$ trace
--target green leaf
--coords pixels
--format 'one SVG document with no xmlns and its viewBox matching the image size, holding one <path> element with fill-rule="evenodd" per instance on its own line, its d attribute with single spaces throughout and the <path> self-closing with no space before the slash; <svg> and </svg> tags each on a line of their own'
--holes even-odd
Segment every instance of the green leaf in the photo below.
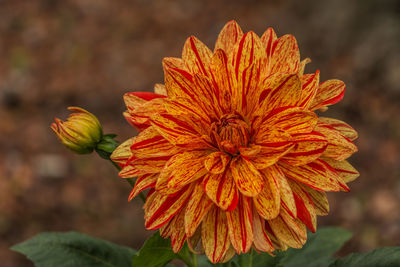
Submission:
<svg viewBox="0 0 400 267">
<path fill-rule="evenodd" d="M 351 238 L 352 233 L 344 229 L 335 227 L 320 228 L 316 233 L 310 233 L 308 237 L 308 241 L 302 249 L 289 249 L 283 253 L 284 255 L 281 261 L 280 260 L 280 265 L 287 267 L 307 266 L 309 267 L 318 266 L 328 266 L 333 260 L 332 255 L 341 248 L 343 244 Z"/>
<path fill-rule="evenodd" d="M 160 236 L 158 230 L 153 236 L 148 239 L 138 253 L 138 254 L 133 257 L 132 266 L 135 267 L 141 267 L 145 266 L 148 267 L 156 267 L 163 266 L 174 258 L 178 258 L 178 255 L 173 252 L 171 248 L 171 243 L 170 239 L 165 239 Z"/>
<path fill-rule="evenodd" d="M 14 246 L 10 249 L 26 255 L 28 259 L 32 260 L 37 267 L 74 267 L 78 266 L 91 267 L 126 267 L 131 266 L 131 259 L 136 252 L 132 249 L 114 244 L 110 242 L 88 236 L 84 234 L 76 232 L 68 232 L 64 233 L 41 233 L 30 239 Z"/>
<path fill-rule="evenodd" d="M 400 266 L 400 247 L 392 247 L 388 248 L 381 248 L 371 251 L 367 253 L 353 253 L 346 257 L 342 259 L 338 259 L 329 266 L 334 267 L 356 267 L 360 266 L 365 267 L 392 267 Z"/>
</svg>

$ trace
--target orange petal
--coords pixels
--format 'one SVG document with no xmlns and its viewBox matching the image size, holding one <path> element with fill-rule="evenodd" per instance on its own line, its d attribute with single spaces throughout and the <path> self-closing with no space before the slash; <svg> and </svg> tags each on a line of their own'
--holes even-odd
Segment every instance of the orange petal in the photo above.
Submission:
<svg viewBox="0 0 400 267">
<path fill-rule="evenodd" d="M 170 175 L 168 179 L 168 187 L 173 188 L 180 188 L 204 176 L 207 172 L 204 166 L 204 162 L 207 154 L 203 151 L 192 151 L 188 152 L 185 152 L 174 155 L 168 162 L 164 168 L 171 170 Z"/>
<path fill-rule="evenodd" d="M 265 31 L 261 37 L 261 41 L 266 52 L 266 56 L 269 57 L 270 57 L 273 43 L 274 43 L 277 38 L 275 31 L 270 27 Z"/>
<path fill-rule="evenodd" d="M 110 157 L 111 160 L 121 166 L 125 165 L 128 160 L 132 157 L 132 153 L 130 147 L 134 139 L 135 138 L 131 138 L 125 141 L 116 148 L 113 152 Z"/>
<path fill-rule="evenodd" d="M 326 157 L 332 158 L 338 160 L 343 160 L 348 158 L 354 153 L 358 151 L 357 147 L 356 147 L 352 141 L 343 135 L 338 131 L 334 128 L 329 125 L 322 122 L 318 122 L 317 126 L 314 131 L 320 132 L 323 136 L 324 134 L 328 141 L 328 145 L 325 151 L 322 155 Z"/>
<path fill-rule="evenodd" d="M 323 160 L 333 168 L 339 175 L 343 180 L 345 183 L 353 181 L 359 176 L 359 173 L 348 161 L 344 160 L 340 161 L 328 158 L 323 158 Z"/>
<path fill-rule="evenodd" d="M 311 61 L 311 59 L 310 58 L 306 58 L 300 62 L 300 64 L 298 74 L 300 76 L 304 75 L 304 72 L 306 64 L 310 63 Z"/>
<path fill-rule="evenodd" d="M 212 63 L 211 67 L 214 77 L 217 88 L 216 88 L 215 92 L 217 103 L 222 110 L 226 113 L 231 111 L 231 107 L 232 97 L 233 91 L 236 86 L 236 80 L 234 80 L 233 69 L 232 65 L 228 63 L 228 59 L 226 53 L 222 50 L 218 49 L 214 54 L 212 58 Z"/>
<path fill-rule="evenodd" d="M 157 181 L 158 175 L 159 174 L 147 174 L 137 178 L 135 185 L 132 190 L 129 196 L 128 201 L 130 201 L 135 197 L 141 192 L 144 190 L 155 186 Z"/>
<path fill-rule="evenodd" d="M 270 112 L 273 114 L 265 121 L 272 127 L 284 130 L 285 131 L 292 135 L 296 134 L 305 133 L 309 133 L 313 131 L 317 123 L 318 119 L 317 115 L 313 112 L 306 111 L 299 108 L 288 108 L 274 114 L 274 111 Z"/>
<path fill-rule="evenodd" d="M 151 157 L 170 156 L 177 153 L 180 149 L 174 146 L 162 136 L 159 133 L 154 127 L 149 127 L 142 131 L 139 135 L 135 137 L 131 143 L 130 149 L 131 149 L 133 155 L 139 158 L 147 157 Z"/>
<path fill-rule="evenodd" d="M 219 151 L 209 154 L 205 160 L 205 168 L 210 172 L 214 174 L 218 174 L 224 172 L 225 168 L 228 163 L 230 159 L 230 156 L 224 152 L 220 151 Z"/>
<path fill-rule="evenodd" d="M 295 201 L 292 190 L 289 184 L 287 179 L 281 169 L 276 165 L 272 167 L 275 168 L 275 174 L 276 172 L 275 180 L 278 184 L 280 193 L 281 203 L 281 208 L 285 210 L 289 215 L 293 217 L 297 217 L 297 211 Z"/>
<path fill-rule="evenodd" d="M 299 68 L 300 58 L 300 54 L 297 42 L 294 36 L 290 35 L 285 35 L 275 40 L 272 46 L 272 52 L 270 62 L 270 73 L 272 74 L 281 72 L 282 73 L 297 73 Z"/>
<path fill-rule="evenodd" d="M 340 120 L 334 119 L 333 118 L 319 117 L 319 121 L 323 123 L 327 124 L 331 127 L 338 131 L 344 136 L 352 141 L 353 141 L 358 138 L 358 134 L 351 126 L 344 122 Z"/>
<path fill-rule="evenodd" d="M 213 206 L 208 212 L 203 221 L 201 234 L 203 247 L 204 247 L 205 253 L 211 262 L 216 263 L 220 262 L 223 258 L 227 251 L 230 246 L 227 221 L 225 213 L 215 206 Z"/>
<path fill-rule="evenodd" d="M 307 186 L 299 183 L 298 185 L 305 191 L 307 192 L 309 196 L 312 200 L 314 204 L 315 210 L 317 215 L 327 215 L 329 212 L 329 205 L 326 193 L 324 192 L 318 191 Z"/>
<path fill-rule="evenodd" d="M 211 174 L 207 174 L 203 180 L 203 184 L 204 190 L 209 198 L 220 208 L 224 210 L 230 211 L 236 208 L 238 201 L 239 194 L 238 193 L 237 188 L 231 173 L 228 169 L 224 173 L 216 175 Z"/>
<path fill-rule="evenodd" d="M 260 193 L 264 185 L 264 179 L 260 173 L 252 163 L 248 160 L 242 157 L 238 157 L 232 161 L 231 164 L 232 175 L 234 179 L 237 186 L 241 193 L 247 196 L 255 196 Z"/>
<path fill-rule="evenodd" d="M 195 37 L 191 35 L 186 41 L 183 50 L 182 54 L 182 58 L 186 65 L 188 67 L 192 74 L 200 73 L 206 76 L 210 76 L 210 71 L 209 67 L 212 55 L 212 51 L 208 47 Z"/>
<path fill-rule="evenodd" d="M 155 84 L 154 88 L 154 92 L 157 94 L 167 96 L 167 92 L 164 84 Z"/>
<path fill-rule="evenodd" d="M 280 209 L 280 193 L 278 185 L 275 180 L 278 175 L 282 175 L 278 171 L 278 169 L 274 167 L 269 167 L 271 168 L 264 169 L 260 171 L 264 178 L 264 188 L 257 196 L 253 198 L 254 205 L 260 215 L 265 219 L 269 220 L 274 218 L 278 216 Z"/>
<path fill-rule="evenodd" d="M 296 144 L 292 150 L 284 156 L 283 156 L 281 160 L 293 166 L 304 165 L 313 161 L 319 158 L 325 150 L 328 144 L 325 136 L 317 132 L 310 132 L 312 133 L 301 134 L 297 134 L 293 135 L 292 141 Z"/>
<path fill-rule="evenodd" d="M 294 106 L 299 100 L 301 96 L 301 83 L 300 79 L 297 74 L 277 73 L 276 74 L 269 76 L 261 83 L 260 88 L 266 88 L 261 93 L 258 98 L 258 100 L 260 107 L 258 110 L 265 114 L 265 110 L 270 111 L 277 108 L 289 106 Z"/>
<path fill-rule="evenodd" d="M 231 53 L 235 45 L 242 39 L 243 33 L 239 25 L 233 19 L 226 24 L 225 25 L 219 34 L 219 35 L 216 42 L 214 51 L 221 49 L 228 55 Z"/>
<path fill-rule="evenodd" d="M 145 227 L 149 230 L 153 230 L 159 228 L 168 222 L 173 216 L 179 212 L 190 196 L 193 190 L 193 186 L 188 186 L 176 194 L 172 196 L 164 195 L 157 192 L 153 193 L 154 197 L 146 199 L 145 210 Z M 180 226 L 183 228 L 183 224 Z M 146 203 L 149 201 L 151 203 Z"/>
<path fill-rule="evenodd" d="M 317 92 L 319 85 L 319 76 L 320 78 L 319 70 L 318 70 L 313 74 L 306 74 L 300 77 L 302 90 L 301 91 L 301 97 L 298 106 L 306 108 L 308 108 L 312 102 Z"/>
<path fill-rule="evenodd" d="M 146 174 L 151 173 L 159 173 L 164 167 L 167 162 L 170 158 L 170 156 L 163 156 L 159 157 L 143 158 L 131 160 L 128 164 L 134 168 L 130 171 L 136 171 L 136 172 L 133 176 Z M 119 175 L 124 178 L 132 177 L 132 175 L 128 177 L 125 168 L 120 172 L 120 173 Z M 124 177 L 121 173 L 125 173 Z"/>
<path fill-rule="evenodd" d="M 302 189 L 298 184 L 297 182 L 288 180 L 292 189 L 295 200 L 297 211 L 297 218 L 305 224 L 310 231 L 314 233 L 316 230 L 316 223 L 317 225 L 315 207 L 313 201 L 307 192 Z"/>
<path fill-rule="evenodd" d="M 234 210 L 230 212 L 226 212 L 228 226 L 230 239 L 233 246 L 238 254 L 242 253 L 246 253 L 250 248 L 253 242 L 253 235 L 252 212 L 251 202 L 250 198 L 244 197 L 240 197 L 238 205 Z"/>
<path fill-rule="evenodd" d="M 348 187 L 338 182 L 341 180 L 337 173 L 332 169 L 328 168 L 327 164 L 320 160 L 316 160 L 306 165 L 294 167 L 289 165 L 282 162 L 279 163 L 281 169 L 286 177 L 297 181 L 307 185 L 315 189 L 323 191 L 338 191 L 342 189 L 348 191 Z"/>
<path fill-rule="evenodd" d="M 187 116 L 173 116 L 169 114 L 155 114 L 152 118 L 151 122 L 153 126 L 155 126 L 158 132 L 166 139 L 171 143 L 175 145 L 182 145 L 187 144 L 198 145 L 204 143 L 201 137 L 202 133 L 197 132 L 195 128 L 185 120 L 187 120 Z"/>
<path fill-rule="evenodd" d="M 253 32 L 247 32 L 242 38 L 239 43 L 237 43 L 234 50 L 233 59 L 234 73 L 237 81 L 237 85 L 232 94 L 233 100 L 237 109 L 242 110 L 252 106 L 247 104 L 247 97 L 254 93 L 250 90 L 257 88 L 257 84 L 261 73 L 261 59 L 265 57 L 260 38 Z"/>
<path fill-rule="evenodd" d="M 275 249 L 274 248 L 270 239 L 265 229 L 265 221 L 262 217 L 258 215 L 257 211 L 253 209 L 253 221 L 254 241 L 254 246 L 259 250 L 266 252 L 271 252 Z"/>
<path fill-rule="evenodd" d="M 193 236 L 204 217 L 207 213 L 209 209 L 213 206 L 213 203 L 207 196 L 204 192 L 201 184 L 199 182 L 195 187 L 186 207 L 185 212 L 184 221 L 185 231 L 187 236 Z"/>
<path fill-rule="evenodd" d="M 286 213 L 281 213 L 278 217 L 272 220 L 268 221 L 271 228 L 277 238 L 289 246 L 295 248 L 301 248 L 305 243 L 307 239 L 307 235 L 305 226 L 298 220 L 294 219 Z"/>
<path fill-rule="evenodd" d="M 344 96 L 345 89 L 345 85 L 343 81 L 337 80 L 327 80 L 319 85 L 319 87 L 317 93 L 314 98 L 309 108 L 310 110 L 314 110 L 330 105 L 334 104 L 340 101 Z"/>
<path fill-rule="evenodd" d="M 170 235 L 171 241 L 171 246 L 174 253 L 178 253 L 182 248 L 187 237 L 185 233 L 185 228 L 181 226 L 185 225 L 184 224 L 184 218 L 185 214 L 184 209 L 183 207 L 174 217 L 172 220 L 171 225 L 171 231 Z"/>
</svg>

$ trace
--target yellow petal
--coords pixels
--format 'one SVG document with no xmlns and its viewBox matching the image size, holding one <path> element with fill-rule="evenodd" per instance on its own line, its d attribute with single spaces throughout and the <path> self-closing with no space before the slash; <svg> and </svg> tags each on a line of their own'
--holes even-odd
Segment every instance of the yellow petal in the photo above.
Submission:
<svg viewBox="0 0 400 267">
<path fill-rule="evenodd" d="M 154 187 L 156 185 L 157 177 L 158 179 L 158 174 L 147 174 L 140 177 L 138 177 L 132 190 L 129 196 L 128 201 L 130 201 L 135 197 L 141 192 L 146 189 Z"/>
<path fill-rule="evenodd" d="M 283 73 L 297 73 L 299 68 L 300 58 L 300 54 L 297 42 L 294 36 L 290 35 L 284 35 L 273 42 L 270 67 L 270 73 L 272 74 L 280 72 Z"/>
<path fill-rule="evenodd" d="M 320 75 L 318 70 L 313 74 L 306 74 L 300 77 L 302 90 L 301 91 L 301 97 L 299 101 L 298 106 L 306 108 L 308 108 L 311 104 L 314 98 L 317 93 L 319 85 L 319 77 Z"/>
<path fill-rule="evenodd" d="M 244 197 L 240 197 L 238 205 L 235 210 L 226 213 L 230 239 L 233 246 L 238 254 L 242 253 L 246 253 L 250 248 L 253 242 L 253 236 L 252 213 L 252 209 L 251 202 L 250 198 Z"/>
<path fill-rule="evenodd" d="M 271 252 L 275 249 L 274 248 L 270 239 L 265 229 L 265 221 L 262 217 L 258 215 L 257 211 L 253 209 L 253 221 L 254 241 L 254 246 L 259 250 L 266 252 Z"/>
<path fill-rule="evenodd" d="M 323 117 L 319 117 L 319 119 L 318 120 L 323 123 L 327 124 L 331 127 L 338 131 L 344 136 L 352 141 L 353 141 L 358 138 L 358 134 L 355 129 L 354 130 L 351 126 L 344 122 L 340 120 L 331 118 Z"/>
<path fill-rule="evenodd" d="M 230 211 L 236 208 L 238 201 L 239 196 L 238 191 L 230 170 L 226 170 L 224 173 L 218 174 L 208 174 L 204 177 L 203 182 L 204 190 L 209 198 L 220 208 L 224 210 Z"/>
<path fill-rule="evenodd" d="M 302 184 L 297 184 L 305 191 L 306 191 L 312 200 L 314 204 L 315 210 L 317 215 L 327 215 L 329 212 L 329 205 L 327 196 L 325 192 L 322 192 L 311 188 L 307 186 Z"/>
<path fill-rule="evenodd" d="M 182 59 L 191 72 L 193 74 L 200 73 L 206 76 L 210 76 L 210 71 L 209 67 L 211 59 L 212 53 L 208 47 L 195 37 L 191 35 L 186 41 L 183 50 L 182 55 Z"/>
<path fill-rule="evenodd" d="M 311 110 L 316 110 L 326 106 L 334 104 L 340 101 L 344 96 L 345 89 L 345 85 L 342 81 L 338 80 L 328 80 L 322 83 L 321 83 L 315 96 L 309 108 Z"/>
<path fill-rule="evenodd" d="M 205 160 L 205 168 L 210 172 L 214 174 L 218 174 L 224 172 L 225 168 L 230 160 L 230 156 L 224 152 L 220 151 L 219 151 L 209 154 Z"/>
<path fill-rule="evenodd" d="M 232 161 L 231 164 L 232 175 L 234 179 L 237 186 L 241 193 L 247 196 L 255 196 L 260 193 L 264 185 L 264 180 L 261 174 L 251 162 L 247 160 L 242 157 L 238 157 Z"/>
<path fill-rule="evenodd" d="M 243 33 L 240 27 L 236 22 L 236 21 L 231 20 L 225 25 L 219 34 L 219 35 L 216 42 L 214 51 L 221 49 L 228 55 L 231 53 L 235 45 L 242 39 Z"/>
<path fill-rule="evenodd" d="M 269 224 L 276 237 L 282 241 L 289 246 L 295 248 L 301 248 L 305 243 L 307 239 L 307 235 L 305 226 L 298 220 L 294 219 L 286 213 L 281 213 L 278 217 L 272 220 L 268 221 Z"/>
<path fill-rule="evenodd" d="M 294 134 L 292 140 L 295 145 L 292 150 L 281 158 L 281 160 L 293 166 L 304 165 L 313 161 L 319 158 L 325 150 L 328 144 L 325 136 L 317 132 L 310 132 L 312 133 L 300 134 Z"/>
<path fill-rule="evenodd" d="M 203 247 L 204 247 L 205 253 L 211 262 L 216 263 L 220 262 L 223 258 L 230 246 L 227 221 L 225 213 L 215 206 L 213 206 L 208 212 L 203 221 L 201 234 Z"/>
<path fill-rule="evenodd" d="M 273 167 L 269 167 L 260 171 L 264 178 L 264 188 L 257 196 L 253 198 L 254 205 L 260 215 L 265 219 L 269 220 L 274 218 L 278 216 L 280 209 L 280 193 L 278 183 L 275 179 L 279 174 L 277 168 Z"/>
<path fill-rule="evenodd" d="M 345 183 L 353 181 L 359 176 L 359 172 L 346 160 L 342 160 L 340 161 L 328 158 L 323 158 L 323 160 L 331 166 L 338 174 L 343 180 Z"/>
<path fill-rule="evenodd" d="M 199 182 L 195 187 L 185 209 L 184 224 L 184 228 L 187 236 L 193 236 L 204 217 L 213 205 L 213 203 L 207 196 L 204 192 L 201 184 Z"/>
<path fill-rule="evenodd" d="M 343 135 L 333 127 L 329 125 L 322 122 L 318 122 L 317 126 L 314 130 L 324 135 L 327 139 L 328 145 L 325 151 L 322 155 L 326 157 L 332 158 L 338 160 L 343 160 L 348 158 L 354 153 L 358 151 L 357 147 L 356 147 L 352 141 Z"/>
</svg>

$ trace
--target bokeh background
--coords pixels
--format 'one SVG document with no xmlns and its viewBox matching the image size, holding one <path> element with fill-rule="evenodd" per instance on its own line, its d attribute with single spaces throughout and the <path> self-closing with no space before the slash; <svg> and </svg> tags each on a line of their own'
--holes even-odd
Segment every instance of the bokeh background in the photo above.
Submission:
<svg viewBox="0 0 400 267">
<path fill-rule="evenodd" d="M 330 193 L 331 212 L 328 216 L 319 218 L 319 225 L 333 225 L 342 226 L 354 232 L 354 237 L 341 251 L 340 256 L 351 252 L 365 251 L 382 246 L 400 245 L 400 25 L 400 2 L 387 0 L 287 1 L 283 0 L 261 1 L 208 0 L 204 1 L 172 0 L 118 0 L 62 0 L 10 1 L 0 0 L 0 260 L 0 266 L 34 266 L 22 256 L 10 251 L 8 247 L 43 231 L 60 231 L 75 230 L 122 244 L 139 248 L 150 232 L 144 230 L 141 199 L 127 203 L 130 186 L 118 176 L 113 166 L 96 155 L 80 156 L 74 155 L 61 146 L 49 128 L 54 116 L 65 119 L 67 115 L 66 107 L 74 105 L 84 107 L 99 117 L 106 133 L 117 133 L 120 141 L 136 134 L 121 115 L 125 108 L 122 99 L 124 92 L 152 90 L 153 84 L 163 82 L 161 59 L 167 56 L 179 56 L 185 39 L 193 34 L 212 48 L 219 31 L 228 20 L 236 19 L 245 31 L 253 30 L 260 35 L 271 25 L 279 35 L 291 33 L 297 37 L 303 58 L 308 56 L 314 61 L 305 68 L 307 72 L 321 71 L 322 80 L 337 78 L 345 81 L 347 85 L 346 95 L 343 101 L 329 109 L 328 114 L 348 122 L 359 131 L 358 152 L 350 160 L 362 176 L 350 185 L 353 190 L 349 193 Z"/>
</svg>

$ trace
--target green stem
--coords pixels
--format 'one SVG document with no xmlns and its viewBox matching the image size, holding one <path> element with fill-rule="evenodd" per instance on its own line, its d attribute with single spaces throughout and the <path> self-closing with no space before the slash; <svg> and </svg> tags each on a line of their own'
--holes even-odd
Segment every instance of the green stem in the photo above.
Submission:
<svg viewBox="0 0 400 267">
<path fill-rule="evenodd" d="M 193 267 L 198 267 L 197 256 L 195 253 L 192 253 L 192 257 Z"/>
</svg>

